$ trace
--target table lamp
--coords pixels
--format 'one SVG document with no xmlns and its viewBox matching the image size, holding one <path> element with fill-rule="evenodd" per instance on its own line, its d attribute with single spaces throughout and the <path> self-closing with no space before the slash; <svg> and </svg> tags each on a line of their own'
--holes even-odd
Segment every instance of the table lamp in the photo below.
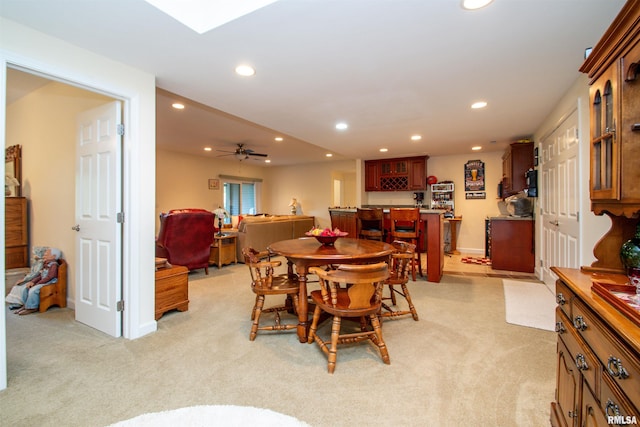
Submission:
<svg viewBox="0 0 640 427">
<path fill-rule="evenodd" d="M 219 207 L 213 211 L 215 215 L 218 219 L 218 226 L 219 232 L 218 230 L 217 236 L 223 236 L 222 229 L 222 220 L 227 217 L 228 217 L 226 210 L 220 207 Z"/>
</svg>

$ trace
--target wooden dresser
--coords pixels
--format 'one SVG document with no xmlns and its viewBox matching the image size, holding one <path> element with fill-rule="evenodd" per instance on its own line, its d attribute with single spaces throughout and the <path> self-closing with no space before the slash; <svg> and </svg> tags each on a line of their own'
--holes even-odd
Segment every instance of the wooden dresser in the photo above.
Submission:
<svg viewBox="0 0 640 427">
<path fill-rule="evenodd" d="M 25 267 L 29 267 L 28 227 L 27 222 L 27 199 L 24 197 L 5 197 L 5 269 Z"/>
<path fill-rule="evenodd" d="M 551 403 L 551 425 L 555 427 L 603 426 L 618 424 L 640 425 L 640 328 L 636 323 L 591 291 L 592 279 L 616 283 L 627 283 L 626 275 L 587 273 L 579 270 L 552 267 L 559 278 L 556 284 L 556 330 L 558 334 L 557 355 L 557 377 L 555 401 Z"/>
</svg>

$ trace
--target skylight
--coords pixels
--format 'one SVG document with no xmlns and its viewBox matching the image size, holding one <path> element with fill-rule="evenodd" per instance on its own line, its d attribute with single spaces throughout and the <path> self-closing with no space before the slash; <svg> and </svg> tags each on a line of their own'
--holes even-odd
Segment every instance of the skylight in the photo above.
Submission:
<svg viewBox="0 0 640 427">
<path fill-rule="evenodd" d="M 240 1 L 236 0 L 144 0 L 148 3 L 195 31 L 200 34 L 204 33 L 257 10 L 268 5 L 276 2 L 278 0 L 244 0 Z"/>
</svg>

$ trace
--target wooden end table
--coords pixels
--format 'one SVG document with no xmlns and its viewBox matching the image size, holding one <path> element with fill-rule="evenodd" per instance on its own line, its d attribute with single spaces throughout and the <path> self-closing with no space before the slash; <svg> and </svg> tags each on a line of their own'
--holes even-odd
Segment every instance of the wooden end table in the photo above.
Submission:
<svg viewBox="0 0 640 427">
<path fill-rule="evenodd" d="M 219 268 L 226 264 L 237 263 L 237 254 L 236 249 L 237 235 L 233 234 L 224 234 L 220 236 L 216 234 L 210 250 L 209 264 L 214 264 Z"/>
</svg>

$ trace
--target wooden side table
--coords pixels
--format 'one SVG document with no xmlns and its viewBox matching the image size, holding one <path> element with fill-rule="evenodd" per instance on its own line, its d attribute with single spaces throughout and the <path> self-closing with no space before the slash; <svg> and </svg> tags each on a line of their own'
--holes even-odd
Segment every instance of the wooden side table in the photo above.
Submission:
<svg viewBox="0 0 640 427">
<path fill-rule="evenodd" d="M 219 268 L 226 264 L 237 263 L 236 245 L 237 235 L 233 234 L 224 234 L 220 236 L 216 234 L 210 250 L 209 264 L 214 264 Z"/>
<path fill-rule="evenodd" d="M 180 311 L 187 311 L 189 302 L 188 295 L 188 269 L 183 266 L 172 266 L 167 268 L 158 268 L 155 273 L 155 319 L 158 320 L 166 312 L 173 309 Z"/>
</svg>

